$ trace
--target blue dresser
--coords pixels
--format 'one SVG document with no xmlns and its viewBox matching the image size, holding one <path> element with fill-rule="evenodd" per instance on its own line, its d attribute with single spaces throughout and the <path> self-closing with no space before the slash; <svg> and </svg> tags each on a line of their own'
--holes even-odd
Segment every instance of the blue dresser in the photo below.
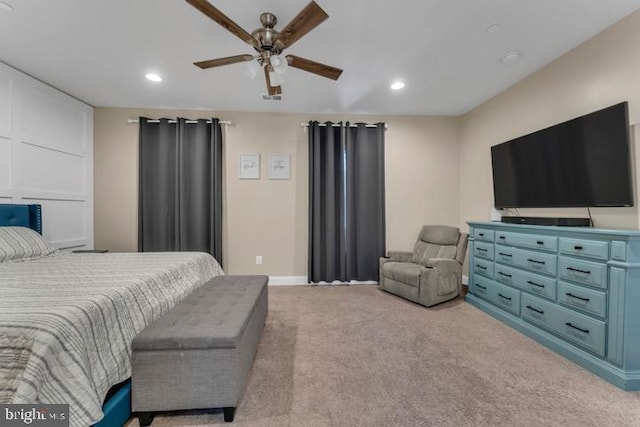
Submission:
<svg viewBox="0 0 640 427">
<path fill-rule="evenodd" d="M 536 226 L 493 222 L 469 222 L 469 291 L 465 298 L 468 302 L 619 387 L 626 390 L 640 390 L 640 232 L 632 231 L 569 227 Z"/>
</svg>

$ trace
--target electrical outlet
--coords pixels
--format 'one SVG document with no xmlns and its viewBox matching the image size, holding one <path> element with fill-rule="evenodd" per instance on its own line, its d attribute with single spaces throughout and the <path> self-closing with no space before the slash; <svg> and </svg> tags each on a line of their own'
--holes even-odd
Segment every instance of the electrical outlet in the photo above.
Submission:
<svg viewBox="0 0 640 427">
<path fill-rule="evenodd" d="M 262 261 L 262 256 L 256 256 L 256 263 L 257 265 L 261 265 L 263 260 Z"/>
</svg>

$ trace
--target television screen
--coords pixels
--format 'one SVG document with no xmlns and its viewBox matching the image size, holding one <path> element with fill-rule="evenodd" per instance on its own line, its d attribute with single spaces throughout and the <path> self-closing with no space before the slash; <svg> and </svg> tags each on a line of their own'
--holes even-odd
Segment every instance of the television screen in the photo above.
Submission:
<svg viewBox="0 0 640 427">
<path fill-rule="evenodd" d="M 629 139 L 628 104 L 624 102 L 584 116 L 491 147 L 495 208 L 530 207 L 585 207 L 632 206 L 633 202 Z"/>
</svg>

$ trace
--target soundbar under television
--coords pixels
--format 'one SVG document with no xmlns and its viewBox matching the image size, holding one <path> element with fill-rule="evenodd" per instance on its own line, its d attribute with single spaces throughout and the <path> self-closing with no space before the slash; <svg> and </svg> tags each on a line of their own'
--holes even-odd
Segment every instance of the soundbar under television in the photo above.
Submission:
<svg viewBox="0 0 640 427">
<path fill-rule="evenodd" d="M 590 218 L 554 217 L 535 217 L 513 216 L 501 216 L 501 222 L 513 224 L 522 224 L 535 225 L 554 226 L 583 227 L 591 227 L 591 222 Z"/>
<path fill-rule="evenodd" d="M 633 201 L 628 110 L 627 101 L 491 147 L 495 208 L 562 207 L 600 207 L 633 206 Z"/>
</svg>

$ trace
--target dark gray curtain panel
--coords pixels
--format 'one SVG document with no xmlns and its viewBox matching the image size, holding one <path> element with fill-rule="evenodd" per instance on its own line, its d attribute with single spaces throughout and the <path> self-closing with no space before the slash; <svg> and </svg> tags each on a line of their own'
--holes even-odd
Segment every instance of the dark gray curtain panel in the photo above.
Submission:
<svg viewBox="0 0 640 427">
<path fill-rule="evenodd" d="M 310 202 L 308 273 L 310 282 L 346 280 L 346 268 L 344 226 L 344 148 L 343 127 L 334 126 L 328 121 L 324 127 L 317 122 L 310 122 L 308 130 L 309 140 L 309 204 Z"/>
<path fill-rule="evenodd" d="M 384 162 L 384 138 L 385 128 L 383 123 L 378 123 L 375 128 L 367 126 L 363 123 L 358 123 L 356 127 L 350 127 L 347 121 L 345 144 L 346 148 L 346 249 L 346 264 L 347 274 L 350 279 L 364 281 L 369 280 L 378 281 L 379 257 L 385 256 L 385 185 Z"/>
<path fill-rule="evenodd" d="M 178 222 L 178 167 L 179 160 L 177 138 L 177 123 L 170 123 L 168 119 L 163 119 L 158 123 L 149 123 L 148 119 L 140 117 L 139 122 L 139 174 L 138 251 L 162 251 L 177 250 Z"/>
<path fill-rule="evenodd" d="M 309 247 L 308 278 L 310 282 L 328 281 L 378 280 L 378 258 L 385 254 L 384 163 L 384 123 L 371 129 L 362 124 L 352 128 L 348 122 L 341 124 L 309 122 Z"/>
<path fill-rule="evenodd" d="M 162 118 L 159 123 L 140 117 L 139 157 L 139 232 L 138 251 L 201 251 L 211 253 L 222 265 L 222 134 L 219 119 L 212 119 L 210 124 L 204 118 L 192 124 L 181 118 L 173 122 Z"/>
</svg>

